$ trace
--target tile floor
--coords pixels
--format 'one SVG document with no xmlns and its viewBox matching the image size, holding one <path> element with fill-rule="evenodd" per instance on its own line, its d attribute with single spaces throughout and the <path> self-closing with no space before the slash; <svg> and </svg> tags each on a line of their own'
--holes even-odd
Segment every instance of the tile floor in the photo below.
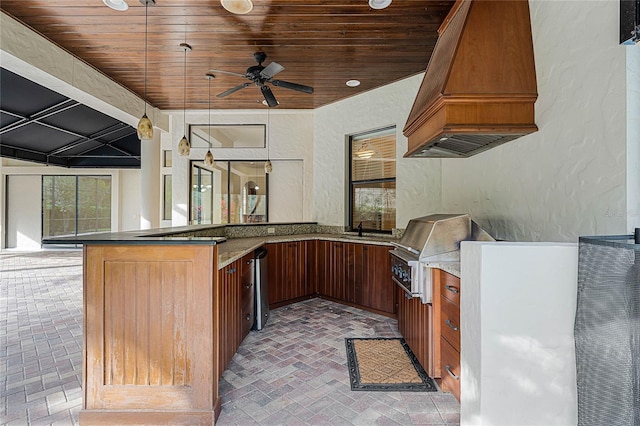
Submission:
<svg viewBox="0 0 640 426">
<path fill-rule="evenodd" d="M 252 331 L 240 348 L 220 382 L 222 409 L 218 424 L 225 425 L 347 425 L 398 424 L 402 425 L 459 424 L 459 404 L 451 395 L 442 393 L 402 392 L 354 392 L 350 390 L 344 342 L 345 337 L 398 336 L 395 320 L 319 299 L 314 299 L 271 311 L 272 315 L 266 327 L 260 332 Z M 2 382 L 0 389 L 0 424 L 23 425 L 76 425 L 81 404 L 82 284 L 82 260 L 80 251 L 47 251 L 26 253 L 0 252 L 0 375 Z"/>
</svg>

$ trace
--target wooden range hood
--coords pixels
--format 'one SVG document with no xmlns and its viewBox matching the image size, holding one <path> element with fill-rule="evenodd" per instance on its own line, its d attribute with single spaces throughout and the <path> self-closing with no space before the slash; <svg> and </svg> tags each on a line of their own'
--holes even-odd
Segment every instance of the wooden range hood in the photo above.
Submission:
<svg viewBox="0 0 640 426">
<path fill-rule="evenodd" d="M 403 157 L 468 157 L 538 130 L 535 124 L 534 104 L 537 98 L 537 89 L 531 27 L 528 1 L 458 0 L 440 28 L 438 39 L 424 77 L 403 132 L 408 139 L 408 151 Z"/>
</svg>

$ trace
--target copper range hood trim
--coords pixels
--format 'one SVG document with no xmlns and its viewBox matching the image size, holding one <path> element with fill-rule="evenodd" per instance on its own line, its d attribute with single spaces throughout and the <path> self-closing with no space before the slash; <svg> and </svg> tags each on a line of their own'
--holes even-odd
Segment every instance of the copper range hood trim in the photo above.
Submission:
<svg viewBox="0 0 640 426">
<path fill-rule="evenodd" d="M 521 1 L 458 0 L 439 29 L 440 35 L 403 132 L 409 141 L 409 148 L 404 157 L 468 157 L 538 130 L 535 121 L 534 104 L 537 98 L 537 89 L 528 2 Z"/>
</svg>

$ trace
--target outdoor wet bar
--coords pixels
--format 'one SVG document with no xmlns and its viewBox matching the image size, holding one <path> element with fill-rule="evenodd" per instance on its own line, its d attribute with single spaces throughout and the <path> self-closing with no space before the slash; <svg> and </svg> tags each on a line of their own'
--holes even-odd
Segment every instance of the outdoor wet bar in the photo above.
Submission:
<svg viewBox="0 0 640 426">
<path fill-rule="evenodd" d="M 52 239 L 44 243 L 70 243 L 83 244 L 84 344 L 83 375 L 83 408 L 79 416 L 80 424 L 212 424 L 220 411 L 220 400 L 218 394 L 218 363 L 220 299 L 217 293 L 218 243 L 225 241 L 225 237 L 173 237 L 169 235 L 147 235 L 139 231 L 127 233 L 99 234 L 80 237 Z"/>
</svg>

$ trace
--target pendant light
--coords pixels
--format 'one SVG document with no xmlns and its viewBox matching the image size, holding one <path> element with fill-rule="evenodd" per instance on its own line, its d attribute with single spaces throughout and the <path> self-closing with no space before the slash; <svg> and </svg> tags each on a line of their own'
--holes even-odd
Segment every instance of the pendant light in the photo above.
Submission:
<svg viewBox="0 0 640 426">
<path fill-rule="evenodd" d="M 140 140 L 151 140 L 153 137 L 153 126 L 151 120 L 148 118 L 147 113 L 147 51 L 148 29 L 148 6 L 150 3 L 154 5 L 156 0 L 141 0 L 139 1 L 145 5 L 145 32 L 144 55 L 144 113 L 139 122 L 137 128 L 137 135 Z"/>
<path fill-rule="evenodd" d="M 270 132 L 270 115 L 269 113 L 270 109 L 267 109 L 267 130 L 266 128 L 267 136 L 267 159 L 265 163 L 264 164 L 264 169 L 266 174 L 268 174 L 272 172 L 273 168 L 272 164 L 270 160 L 269 150 L 270 142 L 269 134 Z"/>
<path fill-rule="evenodd" d="M 191 46 L 185 42 L 186 43 L 180 43 L 179 47 L 184 50 L 184 79 L 183 92 L 184 96 L 183 111 L 183 127 L 184 133 L 182 139 L 179 141 L 178 148 L 179 155 L 184 156 L 188 156 L 190 153 L 190 143 L 186 135 L 186 95 L 187 61 L 187 53 L 192 50 Z"/>
<path fill-rule="evenodd" d="M 208 80 L 208 126 L 207 130 L 208 136 L 208 142 L 209 148 L 204 158 L 205 165 L 210 166 L 214 166 L 214 158 L 211 152 L 211 92 L 211 80 L 215 78 L 215 75 L 209 72 L 208 71 L 205 75 Z"/>
</svg>

